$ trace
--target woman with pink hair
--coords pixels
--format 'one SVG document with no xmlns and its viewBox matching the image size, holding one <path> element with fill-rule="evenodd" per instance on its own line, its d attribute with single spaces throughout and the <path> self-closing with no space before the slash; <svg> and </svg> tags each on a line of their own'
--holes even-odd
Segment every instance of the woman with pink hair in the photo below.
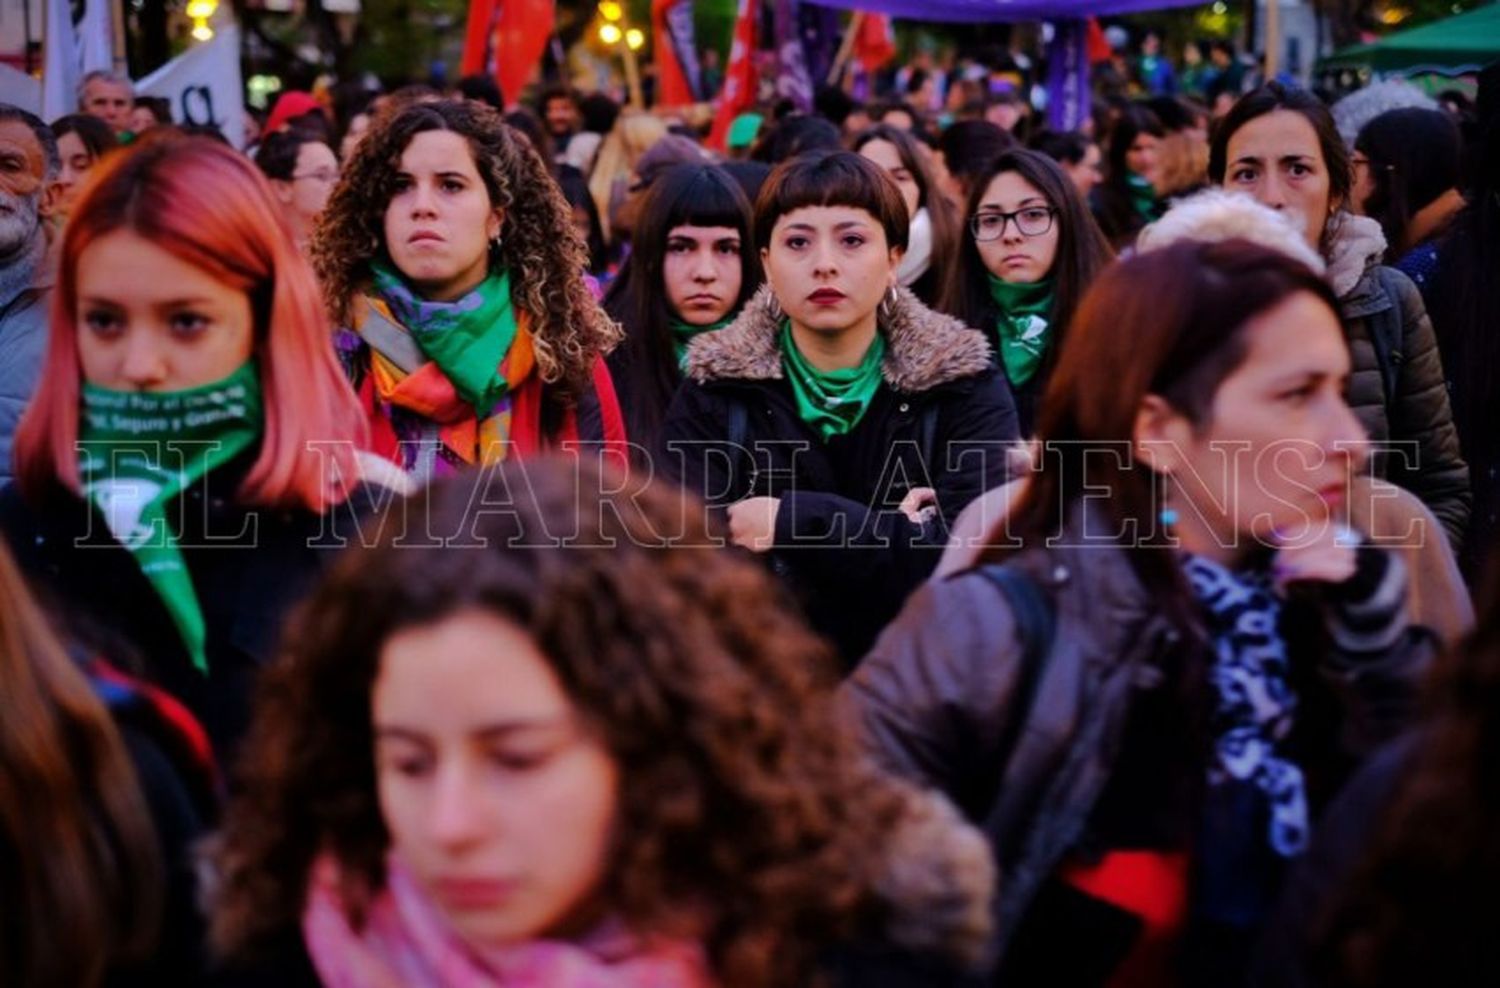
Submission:
<svg viewBox="0 0 1500 988">
<path fill-rule="evenodd" d="M 367 427 L 338 366 L 312 272 L 299 255 L 267 183 L 248 160 L 205 138 L 155 142 L 111 161 L 79 202 L 61 244 L 48 348 L 38 390 L 18 430 L 15 447 L 16 484 L 0 494 L 0 526 L 28 575 L 53 603 L 78 644 L 134 669 L 181 700 L 202 721 L 221 756 L 247 724 L 252 678 L 273 647 L 281 615 L 303 592 L 337 538 L 335 519 L 353 519 L 373 494 L 360 480 Z"/>
</svg>

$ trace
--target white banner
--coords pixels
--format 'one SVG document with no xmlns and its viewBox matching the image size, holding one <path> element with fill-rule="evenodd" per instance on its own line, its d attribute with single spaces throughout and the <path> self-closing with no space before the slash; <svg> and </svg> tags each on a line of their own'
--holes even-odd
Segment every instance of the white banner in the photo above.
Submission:
<svg viewBox="0 0 1500 988">
<path fill-rule="evenodd" d="M 46 0 L 46 25 L 42 104 L 43 118 L 48 121 L 79 110 L 78 87 L 84 75 L 91 71 L 112 69 L 111 0 Z M 83 10 L 76 25 L 71 14 L 75 6 Z"/>
<path fill-rule="evenodd" d="M 244 149 L 244 108 L 240 61 L 240 45 L 236 25 L 229 23 L 216 29 L 214 39 L 197 45 L 135 84 L 137 94 L 161 97 L 169 101 L 174 122 L 178 124 L 207 124 L 218 128 L 235 148 Z"/>
<path fill-rule="evenodd" d="M 40 81 L 9 65 L 0 63 L 0 102 L 9 103 L 41 117 L 41 103 L 42 87 Z"/>
</svg>

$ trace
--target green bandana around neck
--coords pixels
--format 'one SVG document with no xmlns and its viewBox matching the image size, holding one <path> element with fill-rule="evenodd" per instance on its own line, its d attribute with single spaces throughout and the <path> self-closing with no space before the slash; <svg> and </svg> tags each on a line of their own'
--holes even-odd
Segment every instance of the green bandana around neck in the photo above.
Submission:
<svg viewBox="0 0 1500 988">
<path fill-rule="evenodd" d="M 724 318 L 709 325 L 699 325 L 691 324 L 674 315 L 669 318 L 669 326 L 675 355 L 679 369 L 685 368 L 688 345 L 699 335 L 724 329 L 734 321 L 738 313 L 732 313 Z"/>
<path fill-rule="evenodd" d="M 253 358 L 223 380 L 196 388 L 163 392 L 115 391 L 84 382 L 79 432 L 81 485 L 86 498 L 97 508 L 116 540 L 130 552 L 167 609 L 196 668 L 207 674 L 206 626 L 193 584 L 166 511 L 168 503 L 211 471 L 234 459 L 257 442 L 263 433 L 262 393 L 257 367 Z"/>
<path fill-rule="evenodd" d="M 878 332 L 858 366 L 851 368 L 825 372 L 813 367 L 798 350 L 792 334 L 789 320 L 783 320 L 780 341 L 783 365 L 793 392 L 799 415 L 825 442 L 834 436 L 847 434 L 857 426 L 868 409 L 882 381 L 882 364 L 886 349 L 885 338 Z"/>
<path fill-rule="evenodd" d="M 477 287 L 455 302 L 442 302 L 420 299 L 401 275 L 382 260 L 371 262 L 374 289 L 389 304 L 392 314 L 409 331 L 423 354 L 437 365 L 466 403 L 482 418 L 488 416 L 509 388 L 500 367 L 518 334 L 518 324 L 512 301 L 509 270 L 492 271 Z"/>
<path fill-rule="evenodd" d="M 1161 216 L 1161 203 L 1153 186 L 1150 181 L 1134 172 L 1126 170 L 1126 180 L 1132 206 L 1137 215 L 1147 222 L 1153 222 Z"/>
<path fill-rule="evenodd" d="M 1024 385 L 1034 376 L 1051 342 L 1053 332 L 1049 321 L 1053 302 L 1053 284 L 1051 279 L 1030 283 L 1010 283 L 988 274 L 989 293 L 999 309 L 997 324 L 998 351 L 1007 376 L 1013 386 Z"/>
</svg>

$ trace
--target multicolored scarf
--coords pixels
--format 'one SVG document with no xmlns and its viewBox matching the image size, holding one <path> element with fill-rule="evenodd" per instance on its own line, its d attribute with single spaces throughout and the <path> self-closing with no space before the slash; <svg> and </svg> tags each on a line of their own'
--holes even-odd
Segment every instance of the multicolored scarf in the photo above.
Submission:
<svg viewBox="0 0 1500 988">
<path fill-rule="evenodd" d="M 717 331 L 728 327 L 739 313 L 733 312 L 724 318 L 709 325 L 697 325 L 688 323 L 674 315 L 669 318 L 669 328 L 671 332 L 675 356 L 680 369 L 685 368 L 688 345 L 697 337 L 703 333 Z"/>
<path fill-rule="evenodd" d="M 84 496 L 97 508 L 115 539 L 130 552 L 166 608 L 195 667 L 207 674 L 205 619 L 165 506 L 184 490 L 251 447 L 263 433 L 262 393 L 256 364 L 253 359 L 219 382 L 185 390 L 157 392 L 115 391 L 84 382 L 79 433 L 79 473 Z"/>
<path fill-rule="evenodd" d="M 1217 756 L 1209 777 L 1212 784 L 1215 773 L 1253 785 L 1266 797 L 1270 811 L 1268 843 L 1279 856 L 1292 857 L 1307 849 L 1310 831 L 1309 812 L 1302 769 L 1282 754 L 1293 727 L 1298 699 L 1291 684 L 1287 650 L 1279 628 L 1281 601 L 1272 591 L 1272 575 L 1261 572 L 1235 572 L 1200 556 L 1186 555 L 1182 564 L 1191 588 L 1206 617 L 1217 656 L 1210 677 L 1218 699 L 1210 722 Z"/>
<path fill-rule="evenodd" d="M 466 464 L 485 464 L 503 460 L 510 434 L 514 391 L 532 374 L 536 364 L 528 315 L 512 305 L 508 272 L 492 273 L 478 287 L 453 303 L 420 300 L 401 277 L 387 266 L 373 263 L 375 295 L 364 297 L 355 314 L 355 331 L 370 345 L 372 379 L 379 398 L 439 423 L 441 443 Z"/>
<path fill-rule="evenodd" d="M 1053 302 L 1052 280 L 1048 279 L 1033 283 L 1011 283 L 989 274 L 987 278 L 991 297 L 999 308 L 997 324 L 998 350 L 1009 381 L 1016 386 L 1024 385 L 1034 376 L 1051 342 L 1052 330 L 1049 320 Z"/>
<path fill-rule="evenodd" d="M 886 349 L 885 338 L 878 331 L 859 365 L 852 368 L 823 372 L 812 366 L 800 352 L 792 335 L 789 320 L 783 320 L 780 342 L 783 366 L 792 389 L 799 415 L 825 442 L 834 436 L 848 434 L 862 420 L 882 382 L 882 363 Z"/>
<path fill-rule="evenodd" d="M 644 943 L 617 926 L 600 930 L 579 942 L 539 940 L 506 947 L 478 948 L 459 939 L 440 911 L 419 888 L 395 854 L 388 856 L 386 885 L 367 910 L 362 928 L 355 930 L 342 904 L 340 868 L 326 855 L 315 863 L 302 922 L 304 942 L 322 983 L 327 988 L 711 988 L 713 983 L 702 948 L 675 940 Z"/>
</svg>

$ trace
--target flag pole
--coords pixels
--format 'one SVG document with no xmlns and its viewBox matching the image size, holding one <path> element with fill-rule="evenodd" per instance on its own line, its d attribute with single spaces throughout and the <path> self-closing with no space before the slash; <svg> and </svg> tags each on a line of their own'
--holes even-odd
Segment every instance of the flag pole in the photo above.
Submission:
<svg viewBox="0 0 1500 988">
<path fill-rule="evenodd" d="M 827 81 L 828 85 L 837 85 L 846 68 L 862 20 L 865 15 L 863 11 L 856 10 L 852 14 L 850 21 L 830 69 Z"/>
<path fill-rule="evenodd" d="M 125 48 L 126 31 L 123 6 L 124 0 L 109 0 L 111 11 L 111 24 L 112 70 L 119 74 L 129 78 L 128 63 L 128 54 Z"/>
</svg>

